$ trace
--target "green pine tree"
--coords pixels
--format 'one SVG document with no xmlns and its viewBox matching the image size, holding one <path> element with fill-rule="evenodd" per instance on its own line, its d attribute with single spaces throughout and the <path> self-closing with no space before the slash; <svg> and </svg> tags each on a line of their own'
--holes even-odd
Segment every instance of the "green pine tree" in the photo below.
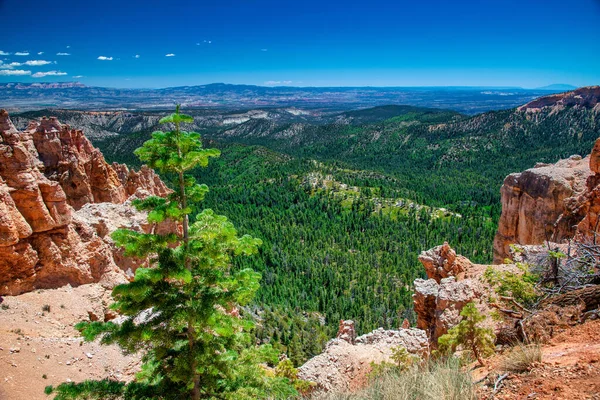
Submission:
<svg viewBox="0 0 600 400">
<path fill-rule="evenodd" d="M 57 394 L 56 399 L 87 398 L 170 399 L 292 397 L 294 390 L 282 380 L 269 379 L 258 364 L 262 362 L 274 364 L 277 360 L 272 351 L 257 351 L 252 349 L 247 332 L 252 324 L 236 315 L 238 307 L 249 303 L 259 286 L 259 274 L 248 268 L 233 273 L 230 269 L 233 257 L 254 254 L 262 241 L 247 235 L 239 237 L 231 221 L 209 209 L 202 211 L 192 223 L 189 217 L 193 205 L 201 202 L 208 190 L 207 186 L 198 184 L 188 171 L 208 165 L 209 159 L 221 155 L 217 149 L 203 149 L 199 133 L 182 131 L 181 124 L 193 122 L 192 117 L 179 113 L 179 105 L 175 113 L 164 118 L 159 122 L 174 126 L 174 130 L 166 132 L 158 131 L 135 152 L 140 159 L 169 179 L 174 190 L 167 198 L 151 197 L 133 202 L 138 209 L 148 211 L 148 221 L 155 224 L 168 219 L 180 222 L 181 234 L 148 234 L 122 229 L 112 234 L 117 245 L 124 247 L 126 255 L 140 257 L 151 256 L 150 267 L 137 269 L 133 282 L 115 287 L 113 308 L 126 318 L 122 323 L 85 322 L 76 325 L 87 341 L 101 336 L 103 344 L 117 344 L 128 352 L 142 352 L 143 368 L 132 383 L 109 381 L 88 381 L 78 384 L 68 383 L 46 390 Z"/>
<path fill-rule="evenodd" d="M 486 317 L 480 314 L 473 302 L 465 304 L 460 314 L 463 318 L 459 324 L 449 330 L 448 333 L 438 338 L 438 349 L 439 353 L 444 354 L 454 353 L 459 345 L 465 350 L 471 352 L 480 365 L 484 365 L 483 358 L 494 353 L 494 347 L 495 335 L 491 329 L 481 327 L 480 324 Z"/>
</svg>

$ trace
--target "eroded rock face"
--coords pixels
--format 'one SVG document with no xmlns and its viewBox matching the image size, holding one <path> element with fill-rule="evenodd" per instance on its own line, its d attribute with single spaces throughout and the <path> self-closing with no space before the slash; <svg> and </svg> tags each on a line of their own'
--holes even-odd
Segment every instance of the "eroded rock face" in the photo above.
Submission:
<svg viewBox="0 0 600 400">
<path fill-rule="evenodd" d="M 140 190 L 148 191 L 150 195 L 164 197 L 171 192 L 157 174 L 151 169 L 144 165 L 137 171 L 130 169 L 124 164 L 113 163 L 112 167 L 116 173 L 125 190 L 127 197 L 135 195 Z"/>
<path fill-rule="evenodd" d="M 550 241 L 554 247 L 559 246 L 567 239 L 575 238 L 580 241 L 593 241 L 600 229 L 600 139 L 598 139 L 588 157 L 573 156 L 565 160 L 561 160 L 555 164 L 543 164 L 522 173 L 512 174 L 507 177 L 501 190 L 502 198 L 502 213 L 494 243 L 494 263 L 500 263 L 511 254 L 510 245 L 540 245 Z"/>
<path fill-rule="evenodd" d="M 0 295 L 21 293 L 38 288 L 55 288 L 65 284 L 78 285 L 86 283 L 99 282 L 109 285 L 126 280 L 124 270 L 136 268 L 126 264 L 108 235 L 117 228 L 135 226 L 136 220 L 145 217 L 124 203 L 130 194 L 147 195 L 165 195 L 169 190 L 149 168 L 138 172 L 121 169 L 128 171 L 123 181 L 115 169 L 106 163 L 100 151 L 94 148 L 81 131 L 73 130 L 54 119 L 42 119 L 40 123 L 32 122 L 24 133 L 16 130 L 6 111 L 0 109 Z M 105 228 L 74 212 L 89 204 L 106 203 L 123 206 L 110 217 L 112 224 Z M 139 225 L 140 230 L 148 231 L 156 227 Z M 118 212 L 124 213 L 122 218 L 115 217 Z"/>
<path fill-rule="evenodd" d="M 533 245 L 541 244 L 548 240 L 559 243 L 565 239 L 573 237 L 575 233 L 575 226 L 584 218 L 580 210 L 580 203 L 577 199 L 587 191 L 586 183 L 591 174 L 590 167 L 591 158 L 572 157 L 550 165 L 542 164 L 526 171 L 509 175 L 505 180 L 501 190 L 502 213 L 499 222 L 499 226 L 494 242 L 494 263 L 502 263 L 505 258 L 510 257 L 510 244 Z"/>
<path fill-rule="evenodd" d="M 444 245 L 422 252 L 419 259 L 425 268 L 428 279 L 417 279 L 414 283 L 414 309 L 417 316 L 417 328 L 425 331 L 432 347 L 436 346 L 438 338 L 444 334 L 451 328 L 460 322 L 460 313 L 465 305 L 473 300 L 482 311 L 488 311 L 484 299 L 488 297 L 489 291 L 484 286 L 481 281 L 482 270 L 474 265 L 466 258 L 458 254 L 445 242 Z"/>
<path fill-rule="evenodd" d="M 350 320 L 340 320 L 340 322 L 337 337 L 339 339 L 344 340 L 351 344 L 354 344 L 356 337 L 355 326 L 354 321 Z"/>
<path fill-rule="evenodd" d="M 564 217 L 572 219 L 580 218 L 577 228 L 576 236 L 577 240 L 590 242 L 594 240 L 600 229 L 600 221 L 599 217 L 600 213 L 600 139 L 598 139 L 595 144 L 589 157 L 589 166 L 592 174 L 586 179 L 586 189 L 582 194 L 573 197 L 567 201 L 568 207 Z"/>
<path fill-rule="evenodd" d="M 442 246 L 439 246 L 423 252 L 419 255 L 418 259 L 423 265 L 429 278 L 437 281 L 438 283 L 441 279 L 453 276 L 463 278 L 464 277 L 465 271 L 469 269 L 472 264 L 467 258 L 457 254 L 449 245 L 446 241 Z"/>
</svg>

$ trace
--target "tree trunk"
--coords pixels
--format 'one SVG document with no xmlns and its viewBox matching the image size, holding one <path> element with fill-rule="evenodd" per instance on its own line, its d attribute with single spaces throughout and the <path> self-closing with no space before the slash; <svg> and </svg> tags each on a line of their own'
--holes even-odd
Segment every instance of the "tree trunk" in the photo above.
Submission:
<svg viewBox="0 0 600 400">
<path fill-rule="evenodd" d="M 540 309 L 550 305 L 567 306 L 574 306 L 582 303 L 586 306 L 584 311 L 589 311 L 598 308 L 600 305 L 600 285 L 596 285 L 576 290 L 560 295 L 549 298 L 540 303 Z"/>
<path fill-rule="evenodd" d="M 190 353 L 190 366 L 192 373 L 193 387 L 191 395 L 191 400 L 200 400 L 200 377 L 196 371 L 195 348 L 196 334 L 194 326 L 194 319 L 190 317 L 188 320 L 187 329 L 187 333 L 188 345 Z M 183 243 L 185 255 L 184 260 L 185 268 L 190 271 L 192 269 L 190 264 L 188 255 L 189 235 L 189 219 L 187 214 L 185 214 L 182 221 L 183 235 Z M 185 180 L 183 171 L 179 171 L 179 182 L 180 206 L 182 210 L 187 208 L 187 200 L 185 190 Z M 175 123 L 178 139 L 179 141 L 180 133 L 179 123 Z M 183 156 L 179 142 L 178 143 L 177 148 L 179 157 Z M 177 106 L 177 113 L 179 110 L 179 106 Z"/>
<path fill-rule="evenodd" d="M 472 346 L 472 350 L 474 354 L 474 355 L 481 367 L 485 366 L 484 362 L 480 355 L 476 345 L 474 343 Z"/>
</svg>

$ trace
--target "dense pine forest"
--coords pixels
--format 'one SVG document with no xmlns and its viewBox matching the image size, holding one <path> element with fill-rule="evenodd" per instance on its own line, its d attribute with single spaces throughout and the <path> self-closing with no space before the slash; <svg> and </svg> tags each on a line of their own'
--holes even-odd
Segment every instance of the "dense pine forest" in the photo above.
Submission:
<svg viewBox="0 0 600 400">
<path fill-rule="evenodd" d="M 264 120 L 252 120 L 232 128 L 208 128 L 201 130 L 206 144 L 220 148 L 223 155 L 196 177 L 211 188 L 200 208 L 210 208 L 229 217 L 242 234 L 249 234 L 264 241 L 257 257 L 236 261 L 235 268 L 251 267 L 263 275 L 256 301 L 245 310 L 259 321 L 254 332 L 257 341 L 270 342 L 286 351 L 296 365 L 321 351 L 325 342 L 335 334 L 340 319 L 354 319 L 360 334 L 379 327 L 396 328 L 405 317 L 413 321 L 411 291 L 412 280 L 424 274 L 416 256 L 422 251 L 447 241 L 460 253 L 477 262 L 491 262 L 493 237 L 500 211 L 499 189 L 506 174 L 532 167 L 537 162 L 551 162 L 575 154 L 587 154 L 600 132 L 599 114 L 583 109 L 567 109 L 553 115 L 541 113 L 533 116 L 513 110 L 487 113 L 469 118 L 453 112 L 406 108 L 390 119 L 389 110 L 363 112 L 358 123 L 300 124 L 277 124 Z M 95 141 L 108 160 L 136 164 L 131 152 L 149 137 L 148 130 Z"/>
</svg>

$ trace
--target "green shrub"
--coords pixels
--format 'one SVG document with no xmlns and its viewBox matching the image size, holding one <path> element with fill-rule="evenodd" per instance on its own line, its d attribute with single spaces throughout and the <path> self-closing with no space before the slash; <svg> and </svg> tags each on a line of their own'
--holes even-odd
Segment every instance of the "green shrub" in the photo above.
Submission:
<svg viewBox="0 0 600 400">
<path fill-rule="evenodd" d="M 288 379 L 289 381 L 300 394 L 304 395 L 309 393 L 315 387 L 314 383 L 304 380 L 298 378 L 298 371 L 293 365 L 292 360 L 285 358 L 278 363 L 275 369 L 275 376 Z"/>
<path fill-rule="evenodd" d="M 408 370 L 412 366 L 416 364 L 419 359 L 417 356 L 411 354 L 407 351 L 405 347 L 401 346 L 396 346 L 398 347 L 392 348 L 392 354 L 391 358 L 395 363 L 397 368 L 401 371 Z"/>
<path fill-rule="evenodd" d="M 507 271 L 497 271 L 493 266 L 488 267 L 484 274 L 484 277 L 490 285 L 494 286 L 495 290 L 498 295 L 511 297 L 519 303 L 525 306 L 529 306 L 535 303 L 539 297 L 534 285 L 539 281 L 539 275 L 531 273 L 529 266 L 527 264 L 517 263 L 517 267 L 524 272 L 520 274 Z"/>
<path fill-rule="evenodd" d="M 473 302 L 465 304 L 460 314 L 463 318 L 461 322 L 456 326 L 449 330 L 447 334 L 441 336 L 438 340 L 438 354 L 450 355 L 454 353 L 460 345 L 465 352 L 470 352 L 481 365 L 484 365 L 482 358 L 490 355 L 494 353 L 494 346 L 495 336 L 492 330 L 488 328 L 484 328 L 478 325 L 487 318 L 480 314 Z"/>
</svg>

